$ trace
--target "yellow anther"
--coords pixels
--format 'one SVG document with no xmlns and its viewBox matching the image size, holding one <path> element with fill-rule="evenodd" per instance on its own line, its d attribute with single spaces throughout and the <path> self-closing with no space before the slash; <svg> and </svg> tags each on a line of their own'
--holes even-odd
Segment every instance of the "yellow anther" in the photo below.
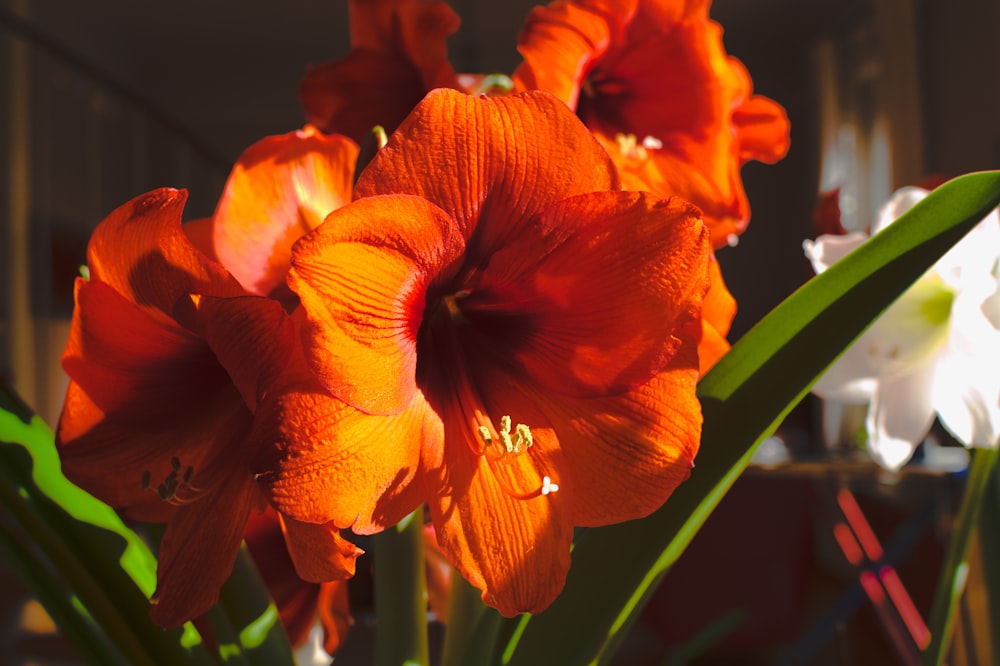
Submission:
<svg viewBox="0 0 1000 666">
<path fill-rule="evenodd" d="M 619 150 L 625 158 L 639 161 L 643 161 L 647 160 L 649 156 L 648 151 L 662 149 L 663 145 L 662 141 L 656 137 L 650 136 L 646 136 L 640 141 L 635 134 L 631 134 L 618 133 L 615 138 Z"/>
<path fill-rule="evenodd" d="M 512 419 L 508 414 L 500 418 L 500 427 L 497 433 L 500 443 L 504 446 L 500 453 L 518 453 L 532 446 L 533 438 L 529 426 L 522 424 L 517 424 L 512 436 Z M 487 447 L 494 443 L 490 428 L 486 426 L 478 426 L 478 433 Z"/>
</svg>

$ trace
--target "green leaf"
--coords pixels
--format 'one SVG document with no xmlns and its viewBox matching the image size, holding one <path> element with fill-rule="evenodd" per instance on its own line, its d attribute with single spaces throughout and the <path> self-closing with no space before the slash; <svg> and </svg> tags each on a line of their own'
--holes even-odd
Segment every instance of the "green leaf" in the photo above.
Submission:
<svg viewBox="0 0 1000 666">
<path fill-rule="evenodd" d="M 149 598 L 155 586 L 155 557 L 138 535 L 126 526 L 111 508 L 72 484 L 62 475 L 52 431 L 5 387 L 0 386 L 0 501 L 11 517 L 18 533 L 31 541 L 36 555 L 32 560 L 11 548 L 6 549 L 13 562 L 30 569 L 24 572 L 39 593 L 41 602 L 55 602 L 50 611 L 60 619 L 74 625 L 66 630 L 85 654 L 93 656 L 93 646 L 112 642 L 126 664 L 166 664 L 170 663 L 215 664 L 192 625 L 166 632 L 149 621 Z M 60 596 L 46 590 L 45 577 L 55 573 L 62 579 L 66 591 Z M 103 656 L 94 663 L 116 663 Z M 73 599 L 69 608 L 58 599 Z M 75 612 L 79 617 L 69 621 L 68 612 Z"/>
<path fill-rule="evenodd" d="M 741 339 L 700 382 L 698 388 L 705 419 L 701 448 L 692 475 L 663 507 L 645 519 L 587 531 L 576 547 L 564 592 L 548 610 L 531 618 L 506 664 L 525 665 L 544 663 L 575 664 L 606 663 L 664 574 L 676 560 L 749 461 L 758 443 L 772 432 L 788 412 L 807 392 L 820 373 L 900 294 L 1000 202 L 1000 172 L 984 172 L 959 177 L 941 186 L 887 229 L 795 292 Z"/>
</svg>

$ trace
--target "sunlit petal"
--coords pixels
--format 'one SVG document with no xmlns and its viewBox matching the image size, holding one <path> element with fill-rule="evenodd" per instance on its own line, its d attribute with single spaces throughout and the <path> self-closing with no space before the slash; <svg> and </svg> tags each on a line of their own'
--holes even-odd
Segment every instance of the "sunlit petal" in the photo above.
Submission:
<svg viewBox="0 0 1000 666">
<path fill-rule="evenodd" d="M 918 445 L 925 437 L 935 417 L 932 395 L 935 365 L 931 363 L 913 368 L 913 372 L 880 381 L 873 395 L 866 424 L 868 432 L 868 450 L 878 463 L 890 470 L 896 470 L 908 461 Z"/>
<path fill-rule="evenodd" d="M 311 126 L 299 131 L 263 139 L 246 150 L 239 158 L 230 176 L 213 218 L 213 247 L 222 264 L 252 293 L 266 296 L 283 284 L 290 264 L 292 244 L 320 224 L 329 213 L 350 201 L 354 167 L 358 150 L 353 142 L 342 136 L 324 136 Z"/>
<path fill-rule="evenodd" d="M 425 304 L 424 293 L 429 282 L 450 265 L 465 247 L 453 219 L 425 200 L 410 195 L 362 199 L 333 213 L 328 222 L 297 244 L 288 283 L 300 297 L 307 320 L 304 347 L 320 382 L 334 395 L 359 408 L 371 412 L 391 413 L 400 411 L 412 401 L 415 392 L 416 338 Z"/>
</svg>

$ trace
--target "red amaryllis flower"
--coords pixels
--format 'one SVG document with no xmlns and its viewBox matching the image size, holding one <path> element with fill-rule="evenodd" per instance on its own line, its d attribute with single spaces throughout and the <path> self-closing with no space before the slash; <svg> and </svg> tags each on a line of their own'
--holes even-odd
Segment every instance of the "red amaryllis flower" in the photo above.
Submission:
<svg viewBox="0 0 1000 666">
<path fill-rule="evenodd" d="M 743 231 L 749 218 L 749 207 L 739 174 L 741 165 L 750 160 L 773 162 L 784 156 L 789 146 L 789 124 L 783 109 L 770 99 L 751 94 L 751 79 L 742 64 L 724 52 L 721 26 L 708 19 L 709 0 L 561 0 L 533 10 L 521 34 L 518 47 L 525 60 L 514 73 L 515 89 L 540 89 L 554 92 L 571 107 L 607 148 L 622 171 L 623 187 L 650 191 L 662 196 L 677 194 L 700 207 L 716 248 L 724 246 Z"/>
<path fill-rule="evenodd" d="M 70 338 L 62 360 L 70 382 L 56 437 L 65 474 L 77 484 L 136 520 L 168 523 L 159 551 L 158 583 L 151 615 L 158 624 L 172 627 L 203 613 L 214 603 L 237 554 L 251 510 L 264 504 L 251 472 L 249 438 L 257 405 L 272 379 L 280 373 L 298 342 L 293 325 L 277 301 L 248 295 L 228 272 L 193 246 L 181 228 L 181 213 L 187 193 L 163 188 L 137 198 L 113 212 L 94 232 L 88 248 L 89 281 L 79 278 Z M 299 571 L 318 581 L 351 573 L 357 552 L 328 525 L 296 525 Z M 323 559 L 308 554 L 313 546 L 325 549 Z"/>
<path fill-rule="evenodd" d="M 618 173 L 607 154 L 563 103 L 545 92 L 490 99 L 440 89 L 429 94 L 359 177 L 355 201 L 338 210 L 294 247 L 290 284 L 301 300 L 306 358 L 321 385 L 284 391 L 257 412 L 268 436 L 278 431 L 273 462 L 258 477 L 277 509 L 296 519 L 367 532 L 382 530 L 426 501 L 442 551 L 467 579 L 484 591 L 484 600 L 508 615 L 545 609 L 563 586 L 574 525 L 601 525 L 643 516 L 657 508 L 688 475 L 699 440 L 701 417 L 694 391 L 698 370 L 699 309 L 707 284 L 709 236 L 695 209 L 684 202 L 619 191 Z"/>
<path fill-rule="evenodd" d="M 439 87 L 459 88 L 457 77 L 447 58 L 446 39 L 458 29 L 460 19 L 445 2 L 420 0 L 353 0 L 349 3 L 351 52 L 343 59 L 310 69 L 300 86 L 300 98 L 309 122 L 326 132 L 343 134 L 360 143 L 375 125 L 380 125 L 392 132 L 429 90 Z"/>
</svg>

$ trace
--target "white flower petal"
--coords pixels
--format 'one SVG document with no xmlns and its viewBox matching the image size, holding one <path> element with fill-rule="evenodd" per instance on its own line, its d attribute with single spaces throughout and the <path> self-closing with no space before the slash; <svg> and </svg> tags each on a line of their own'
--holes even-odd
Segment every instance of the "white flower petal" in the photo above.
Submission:
<svg viewBox="0 0 1000 666">
<path fill-rule="evenodd" d="M 884 229 L 909 210 L 917 203 L 927 196 L 928 191 L 918 187 L 905 187 L 896 191 L 887 203 L 882 206 L 875 223 L 872 227 L 872 236 Z"/>
<path fill-rule="evenodd" d="M 941 361 L 934 387 L 934 405 L 943 426 L 959 441 L 968 446 L 987 448 L 996 448 L 1000 435 L 1000 361 L 994 360 L 992 368 L 973 357 L 950 356 Z"/>
<path fill-rule="evenodd" d="M 1000 333 L 987 316 L 984 307 L 994 295 L 987 294 L 993 285 L 981 284 L 976 288 L 961 292 L 956 298 L 952 310 L 952 318 L 946 354 L 942 355 L 934 383 L 934 404 L 942 423 L 959 441 L 968 446 L 996 447 L 1000 436 Z"/>
<path fill-rule="evenodd" d="M 897 470 L 909 460 L 917 446 L 926 436 L 934 420 L 935 414 L 932 399 L 932 391 L 935 368 L 933 362 L 915 367 L 912 373 L 902 375 L 880 382 L 874 393 L 866 422 L 868 433 L 868 449 L 877 463 L 890 470 Z"/>
<path fill-rule="evenodd" d="M 981 306 L 981 311 L 994 329 L 1000 330 L 1000 279 L 995 279 L 994 292 L 985 298 Z"/>
<path fill-rule="evenodd" d="M 876 379 L 861 347 L 855 343 L 841 357 L 837 359 L 817 381 L 812 389 L 815 394 L 827 400 L 833 400 L 850 404 L 859 404 L 868 402 L 871 398 L 877 383 Z"/>
<path fill-rule="evenodd" d="M 963 290 L 980 284 L 985 280 L 990 280 L 996 267 L 998 257 L 1000 257 L 1000 212 L 995 209 L 978 224 L 950 250 L 936 262 L 932 270 L 940 275 L 949 286 L 956 290 Z"/>
<path fill-rule="evenodd" d="M 930 362 L 932 358 L 941 353 L 948 338 L 949 320 L 955 295 L 936 274 L 928 273 L 923 276 L 896 300 L 868 329 L 855 344 L 863 354 L 872 374 L 880 378 L 912 373 L 916 367 Z"/>
<path fill-rule="evenodd" d="M 816 240 L 803 240 L 803 251 L 812 264 L 814 271 L 818 274 L 823 272 L 831 265 L 845 256 L 865 242 L 868 238 L 867 234 L 860 232 L 854 232 L 846 235 L 821 235 Z"/>
</svg>

